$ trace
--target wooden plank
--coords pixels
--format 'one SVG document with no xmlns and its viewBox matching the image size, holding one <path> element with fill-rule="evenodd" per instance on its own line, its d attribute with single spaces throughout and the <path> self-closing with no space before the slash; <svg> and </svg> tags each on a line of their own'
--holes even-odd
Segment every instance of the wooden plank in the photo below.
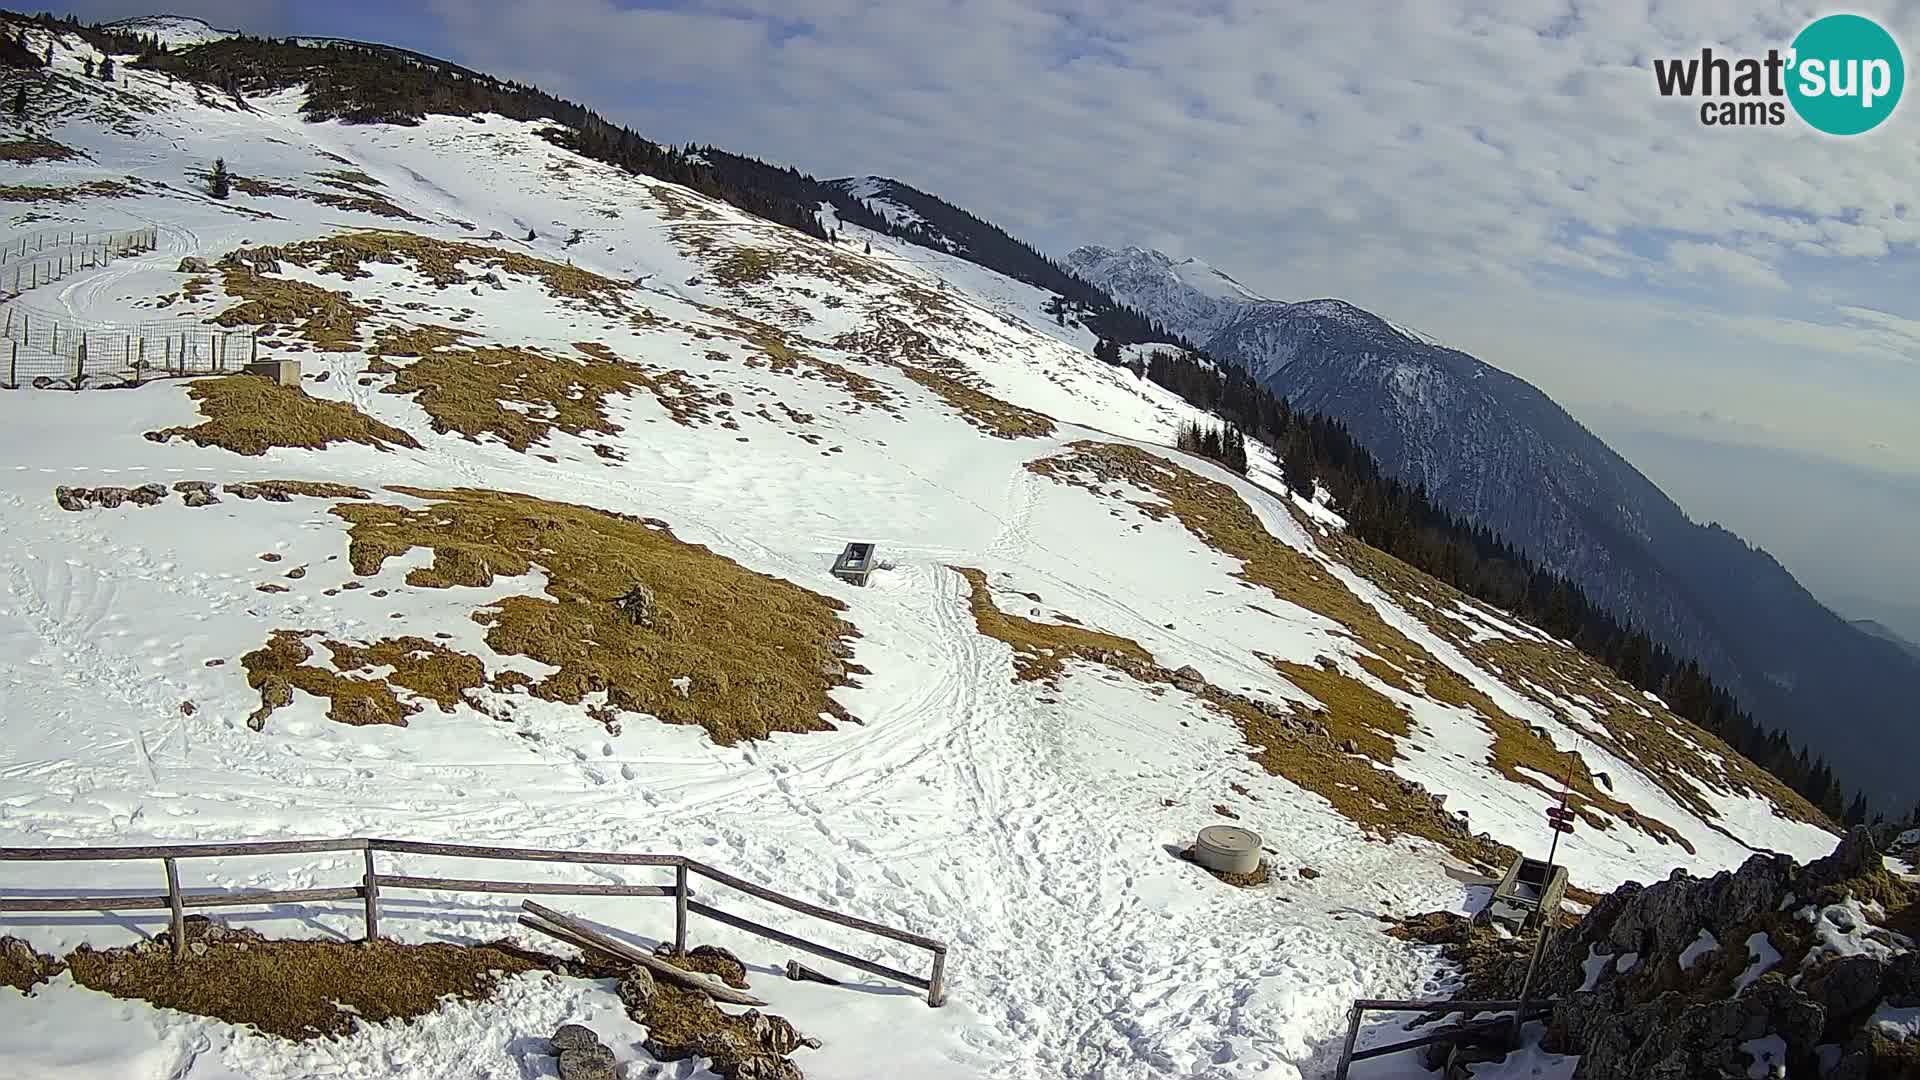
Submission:
<svg viewBox="0 0 1920 1080">
<path fill-rule="evenodd" d="M 569 942 L 581 948 L 590 948 L 612 956 L 638 964 L 661 978 L 706 993 L 716 1001 L 747 1006 L 765 1006 L 766 1002 L 727 985 L 712 977 L 684 970 L 626 944 L 605 936 L 571 917 L 529 901 L 523 901 L 523 913 L 519 920 L 523 925 Z"/>
<path fill-rule="evenodd" d="M 79 911 L 131 910 L 159 910 L 170 908 L 169 898 L 165 894 L 146 896 L 88 896 L 53 898 L 0 898 L 0 912 Z"/>
<path fill-rule="evenodd" d="M 1354 1002 L 1354 1007 L 1370 1011 L 1401 1011 L 1445 1013 L 1500 1012 L 1511 1011 L 1519 1006 L 1521 1002 L 1510 1000 L 1503 1001 L 1461 1000 L 1457 1001 L 1433 1000 L 1359 999 Z"/>
<path fill-rule="evenodd" d="M 407 875 L 377 875 L 377 885 L 393 888 L 519 894 L 668 897 L 676 894 L 675 886 L 643 884 L 602 884 L 555 882 L 520 882 L 411 876 Z"/>
<path fill-rule="evenodd" d="M 739 878 L 689 858 L 687 865 L 691 871 L 763 900 L 843 926 L 934 951 L 944 951 L 945 945 L 937 940 L 848 915 L 793 898 Z"/>
<path fill-rule="evenodd" d="M 0 861 L 88 861 L 215 857 L 303 853 L 362 850 L 368 842 L 360 839 L 323 839 L 316 840 L 244 842 L 227 844 L 193 844 L 120 847 L 0 848 Z"/>
<path fill-rule="evenodd" d="M 819 955 L 857 969 L 900 982 L 924 990 L 930 989 L 930 981 L 873 961 L 869 961 L 827 946 L 821 945 L 696 901 L 690 901 L 689 906 L 693 912 L 770 940 Z"/>
<path fill-rule="evenodd" d="M 187 894 L 183 898 L 183 905 L 189 908 L 243 906 L 262 904 L 359 899 L 365 894 L 362 886 L 344 887 Z"/>
<path fill-rule="evenodd" d="M 126 896 L 89 896 L 54 898 L 0 898 L 0 912 L 127 910 L 170 910 L 173 906 L 170 894 Z M 356 899 L 364 894 L 361 886 L 288 890 L 205 893 L 180 893 L 180 905 L 185 908 L 239 906 L 293 902 Z"/>
<path fill-rule="evenodd" d="M 402 853 L 488 859 L 501 859 L 589 864 L 638 865 L 677 866 L 683 857 L 675 855 L 564 851 L 560 850 L 432 843 L 386 839 L 371 839 L 363 842 L 378 850 Z"/>
</svg>

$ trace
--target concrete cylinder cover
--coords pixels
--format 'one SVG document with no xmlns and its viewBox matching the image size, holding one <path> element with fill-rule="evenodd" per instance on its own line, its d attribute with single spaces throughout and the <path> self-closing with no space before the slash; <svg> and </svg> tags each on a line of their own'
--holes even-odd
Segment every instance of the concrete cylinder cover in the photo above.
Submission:
<svg viewBox="0 0 1920 1080">
<path fill-rule="evenodd" d="M 1247 874 L 1257 870 L 1261 860 L 1261 838 L 1257 833 L 1238 827 L 1222 825 L 1214 825 L 1200 829 L 1193 851 L 1193 859 L 1202 866 L 1220 873 Z"/>
</svg>

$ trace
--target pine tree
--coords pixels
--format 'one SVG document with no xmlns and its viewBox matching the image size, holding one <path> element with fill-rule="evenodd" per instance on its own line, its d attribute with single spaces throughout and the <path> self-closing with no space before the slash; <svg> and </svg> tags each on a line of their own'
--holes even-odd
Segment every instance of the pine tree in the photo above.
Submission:
<svg viewBox="0 0 1920 1080">
<path fill-rule="evenodd" d="M 111 56 L 105 56 L 101 61 L 98 71 L 99 78 L 104 82 L 110 82 L 114 79 L 115 63 Z"/>
<path fill-rule="evenodd" d="M 1868 815 L 1868 807 L 1864 793 L 1857 793 L 1853 801 L 1849 804 L 1844 816 L 1844 823 L 1848 828 L 1865 823 Z"/>
<path fill-rule="evenodd" d="M 225 200 L 230 196 L 231 178 L 223 158 L 218 158 L 215 163 L 209 182 L 209 192 L 212 197 Z"/>
<path fill-rule="evenodd" d="M 536 234 L 534 229 L 530 227 L 527 235 L 525 239 L 528 241 L 532 241 L 536 239 Z"/>
<path fill-rule="evenodd" d="M 95 77 L 95 62 L 92 57 L 86 57 L 84 64 L 84 68 L 86 77 L 91 78 Z"/>
<path fill-rule="evenodd" d="M 870 241 L 868 241 L 863 243 L 863 254 L 868 255 L 872 254 Z"/>
<path fill-rule="evenodd" d="M 16 120 L 25 121 L 28 106 L 26 86 L 23 84 L 17 88 L 13 103 L 12 111 Z"/>
<path fill-rule="evenodd" d="M 53 57 L 53 46 L 51 40 L 45 47 L 43 55 L 43 63 L 47 66 L 51 66 Z"/>
</svg>

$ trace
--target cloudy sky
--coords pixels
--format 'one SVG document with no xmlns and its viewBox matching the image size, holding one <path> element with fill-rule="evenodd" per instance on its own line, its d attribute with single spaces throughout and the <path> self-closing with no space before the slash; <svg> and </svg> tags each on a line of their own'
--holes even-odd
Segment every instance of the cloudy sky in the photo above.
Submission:
<svg viewBox="0 0 1920 1080">
<path fill-rule="evenodd" d="M 1899 615 L 1920 635 L 1920 343 L 1920 99 L 1869 135 L 1837 140 L 1801 128 L 1703 128 L 1694 105 L 1655 94 L 1650 59 L 1715 50 L 1749 55 L 1784 46 L 1822 8 L 1747 0 L 1419 0 L 1301 5 L 1255 0 L 425 0 L 418 3 L 164 0 L 177 10 L 257 32 L 334 34 L 403 43 L 580 100 L 662 142 L 707 141 L 823 174 L 884 173 L 946 197 L 1059 255 L 1081 243 L 1146 244 L 1206 259 L 1272 296 L 1343 296 L 1539 383 L 1702 518 L 1720 520 L 1772 549 L 1816 591 L 1855 614 Z M 1920 42 L 1920 3 L 1864 0 L 1850 8 L 1879 20 L 1904 42 Z M 95 0 L 70 6 L 88 19 L 147 12 L 139 0 Z"/>
</svg>

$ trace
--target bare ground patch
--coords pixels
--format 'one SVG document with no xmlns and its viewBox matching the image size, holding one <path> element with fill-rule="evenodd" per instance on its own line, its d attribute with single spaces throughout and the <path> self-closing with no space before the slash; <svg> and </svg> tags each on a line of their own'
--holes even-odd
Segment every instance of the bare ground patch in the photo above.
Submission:
<svg viewBox="0 0 1920 1080">
<path fill-rule="evenodd" d="M 418 510 L 383 504 L 340 505 L 332 511 L 350 524 L 349 559 L 359 575 L 376 574 L 387 559 L 424 547 L 435 554 L 431 566 L 408 572 L 407 584 L 418 587 L 486 586 L 498 575 L 519 576 L 539 565 L 547 575 L 546 596 L 514 596 L 475 613 L 490 647 L 500 654 L 526 656 L 559 669 L 545 678 L 513 680 L 538 698 L 575 704 L 604 692 L 608 710 L 650 714 L 668 723 L 699 725 L 722 745 L 787 732 L 831 730 L 830 718 L 851 719 L 829 693 L 862 670 L 846 661 L 858 631 L 838 616 L 845 605 L 674 537 L 666 523 L 520 495 L 467 489 L 448 491 L 396 488 L 401 493 L 433 503 Z"/>
<path fill-rule="evenodd" d="M 297 387 L 282 386 L 270 380 L 250 375 L 231 375 L 193 381 L 187 389 L 206 421 L 198 425 L 169 428 L 146 433 L 148 440 L 162 442 L 179 437 L 203 446 L 215 446 L 248 456 L 260 455 L 272 447 L 323 449 L 335 443 L 355 443 L 385 450 L 391 445 L 418 448 L 418 443 L 405 431 L 377 421 L 347 403 L 313 398 Z"/>
<path fill-rule="evenodd" d="M 262 706 L 249 716 L 249 725 L 259 731 L 273 712 L 292 703 L 294 688 L 329 701 L 328 718 L 349 725 L 407 725 L 407 717 L 421 709 L 418 703 L 401 699 L 394 690 L 401 687 L 450 711 L 485 682 L 485 670 L 479 659 L 418 637 L 391 638 L 360 644 L 328 640 L 323 643 L 333 658 L 334 669 L 307 663 L 314 655 L 304 638 L 321 636 L 319 631 L 274 631 L 266 645 L 240 658 L 250 686 L 260 693 Z M 392 673 L 382 676 L 372 672 L 381 666 L 391 666 Z"/>
</svg>

